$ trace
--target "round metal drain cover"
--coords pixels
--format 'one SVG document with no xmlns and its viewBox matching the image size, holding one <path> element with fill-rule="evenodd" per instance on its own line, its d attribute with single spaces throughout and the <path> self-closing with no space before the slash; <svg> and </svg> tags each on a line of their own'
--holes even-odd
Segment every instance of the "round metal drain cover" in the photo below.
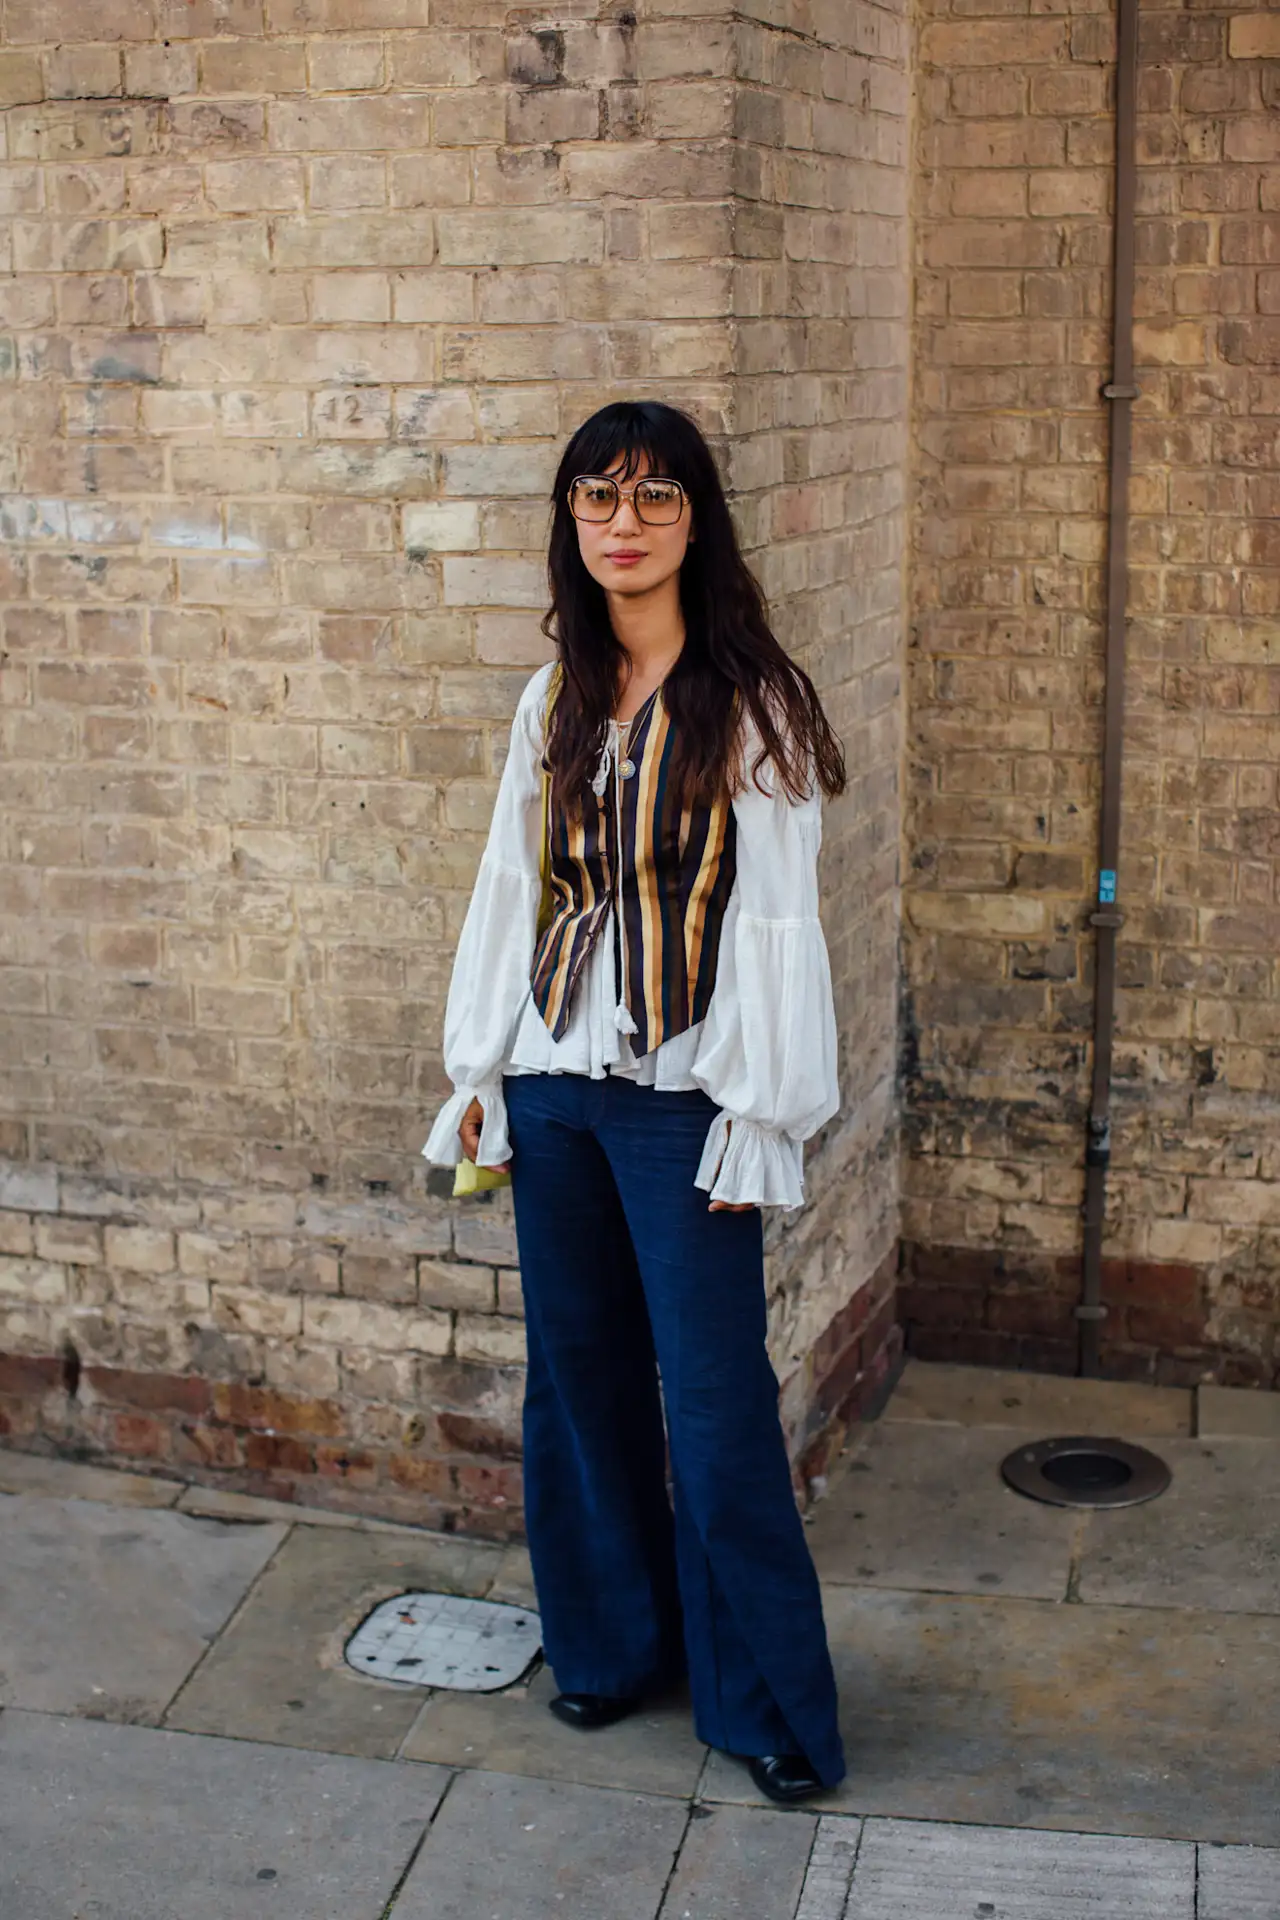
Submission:
<svg viewBox="0 0 1280 1920">
<path fill-rule="evenodd" d="M 518 1679 L 541 1649 L 539 1616 L 512 1605 L 435 1592 L 408 1592 L 383 1602 L 366 1617 L 347 1642 L 344 1658 L 349 1666 L 365 1675 L 407 1686 L 448 1688 L 483 1692 L 502 1689 Z"/>
<path fill-rule="evenodd" d="M 1020 1494 L 1054 1505 L 1087 1508 L 1120 1508 L 1140 1504 L 1162 1495 L 1173 1479 L 1168 1466 L 1150 1451 L 1120 1440 L 1080 1436 L 1050 1438 L 1015 1450 L 1005 1458 L 1000 1469 L 1007 1484 Z"/>
</svg>

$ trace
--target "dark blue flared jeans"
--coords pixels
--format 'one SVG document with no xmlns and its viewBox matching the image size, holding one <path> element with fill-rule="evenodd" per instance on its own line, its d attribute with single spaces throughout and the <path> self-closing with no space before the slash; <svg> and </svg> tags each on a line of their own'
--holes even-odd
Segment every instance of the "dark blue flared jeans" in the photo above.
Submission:
<svg viewBox="0 0 1280 1920">
<path fill-rule="evenodd" d="M 778 1382 L 767 1353 L 761 1213 L 712 1213 L 693 1179 L 716 1107 L 702 1092 L 664 1092 L 621 1078 L 539 1074 L 506 1078 L 516 1222 L 527 1323 L 528 1371 L 523 1421 L 526 1524 L 547 1656 L 561 1691 L 626 1695 L 659 1688 L 688 1670 L 697 1736 L 709 1745 L 742 1755 L 802 1751 L 828 1787 L 845 1773 L 819 1587 L 795 1501 L 777 1404 Z M 664 1409 L 673 1488 L 668 1500 L 664 1467 Z"/>
</svg>

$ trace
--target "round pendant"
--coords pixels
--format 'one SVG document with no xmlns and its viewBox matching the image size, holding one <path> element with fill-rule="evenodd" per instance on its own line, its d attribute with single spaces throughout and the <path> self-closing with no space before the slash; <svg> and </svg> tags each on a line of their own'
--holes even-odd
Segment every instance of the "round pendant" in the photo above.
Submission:
<svg viewBox="0 0 1280 1920">
<path fill-rule="evenodd" d="M 629 758 L 622 761 L 619 770 L 622 778 L 629 779 L 635 774 L 635 765 Z"/>
</svg>

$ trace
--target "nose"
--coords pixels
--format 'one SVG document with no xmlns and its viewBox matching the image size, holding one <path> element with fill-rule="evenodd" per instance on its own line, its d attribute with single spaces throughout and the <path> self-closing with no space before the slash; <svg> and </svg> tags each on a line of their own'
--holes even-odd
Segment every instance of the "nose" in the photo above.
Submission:
<svg viewBox="0 0 1280 1920">
<path fill-rule="evenodd" d="M 634 506 L 633 498 L 627 493 L 620 497 L 618 507 L 613 519 L 611 531 L 615 536 L 620 532 L 627 535 L 639 532 L 642 525 Z"/>
</svg>

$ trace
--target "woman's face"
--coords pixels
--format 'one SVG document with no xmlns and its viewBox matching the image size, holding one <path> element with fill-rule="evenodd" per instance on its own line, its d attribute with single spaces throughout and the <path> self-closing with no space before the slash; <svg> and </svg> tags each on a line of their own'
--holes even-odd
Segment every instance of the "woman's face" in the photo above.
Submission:
<svg viewBox="0 0 1280 1920">
<path fill-rule="evenodd" d="M 642 455 L 637 469 L 626 481 L 622 477 L 626 457 L 621 455 L 599 476 L 615 479 L 621 491 L 617 510 L 611 520 L 602 522 L 574 519 L 581 554 L 588 572 L 610 595 L 639 596 L 653 591 L 679 572 L 692 534 L 691 508 L 687 497 L 683 500 L 679 519 L 669 524 L 654 524 L 640 519 L 635 510 L 633 488 L 652 471 L 647 457 Z"/>
</svg>

